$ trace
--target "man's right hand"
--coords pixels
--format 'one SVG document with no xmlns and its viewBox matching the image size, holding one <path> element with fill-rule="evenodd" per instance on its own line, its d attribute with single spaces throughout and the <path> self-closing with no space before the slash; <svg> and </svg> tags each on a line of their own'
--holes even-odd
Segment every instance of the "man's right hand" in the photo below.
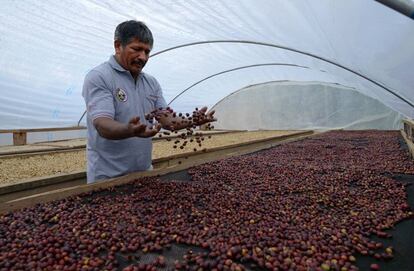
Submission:
<svg viewBox="0 0 414 271">
<path fill-rule="evenodd" d="M 128 130 L 130 130 L 133 135 L 133 136 L 145 138 L 152 137 L 157 134 L 160 130 L 161 129 L 161 125 L 159 123 L 152 127 L 148 127 L 147 125 L 141 123 L 139 117 L 134 117 L 129 121 L 128 126 Z"/>
</svg>

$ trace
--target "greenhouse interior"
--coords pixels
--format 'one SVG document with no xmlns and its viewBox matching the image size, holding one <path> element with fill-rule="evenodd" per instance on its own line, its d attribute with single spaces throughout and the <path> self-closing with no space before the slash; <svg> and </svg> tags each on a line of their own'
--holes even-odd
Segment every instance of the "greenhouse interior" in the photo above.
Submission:
<svg viewBox="0 0 414 271">
<path fill-rule="evenodd" d="M 0 61 L 0 164 L 0 270 L 134 270 L 255 271 L 259 270 L 342 271 L 369 270 L 414 271 L 414 7 L 414 0 L 209 0 L 140 0 L 3 0 L 0 10 Z"/>
</svg>

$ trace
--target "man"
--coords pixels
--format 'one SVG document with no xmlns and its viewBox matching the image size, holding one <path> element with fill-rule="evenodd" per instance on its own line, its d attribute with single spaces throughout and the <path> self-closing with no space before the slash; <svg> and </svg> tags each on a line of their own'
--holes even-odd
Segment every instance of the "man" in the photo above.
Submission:
<svg viewBox="0 0 414 271">
<path fill-rule="evenodd" d="M 94 68 L 86 75 L 83 88 L 83 95 L 87 108 L 88 141 L 87 146 L 87 179 L 88 183 L 119 176 L 132 172 L 152 169 L 151 161 L 152 145 L 151 137 L 158 133 L 161 128 L 175 130 L 214 121 L 213 112 L 205 114 L 207 107 L 196 112 L 195 118 L 181 119 L 169 109 L 165 109 L 167 105 L 162 95 L 161 87 L 155 78 L 141 71 L 148 60 L 150 52 L 153 46 L 153 39 L 151 31 L 144 23 L 131 20 L 119 24 L 115 31 L 114 40 L 115 54 L 106 62 Z M 152 117 L 158 121 L 157 125 L 152 126 Z"/>
</svg>

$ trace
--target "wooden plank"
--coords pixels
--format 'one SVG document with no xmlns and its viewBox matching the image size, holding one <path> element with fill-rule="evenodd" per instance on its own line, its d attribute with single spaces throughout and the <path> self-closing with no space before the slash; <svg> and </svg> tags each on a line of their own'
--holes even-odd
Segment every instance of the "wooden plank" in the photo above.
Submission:
<svg viewBox="0 0 414 271">
<path fill-rule="evenodd" d="M 0 148 L 0 157 L 6 157 L 6 156 L 11 158 L 15 157 L 19 157 L 30 156 L 38 154 L 42 155 L 48 153 L 60 152 L 61 151 L 68 150 L 72 151 L 81 149 L 86 147 L 86 138 L 85 143 L 72 146 L 65 146 L 64 143 L 59 145 L 54 142 L 53 143 L 47 142 L 32 144 L 25 145 L 25 148 L 21 147 L 17 147 L 20 149 L 15 149 L 11 146 L 5 146 L 9 148 L 4 151 L 5 147 Z M 212 136 L 233 133 L 244 132 L 246 131 L 221 130 L 223 131 L 217 130 L 219 131 L 203 131 L 203 134 Z M 167 139 L 165 138 L 179 138 L 179 135 L 174 134 L 169 136 L 157 137 L 153 137 L 152 139 L 154 142 Z M 63 140 L 58 142 L 64 142 Z"/>
<path fill-rule="evenodd" d="M 39 178 L 31 178 L 21 182 L 10 185 L 0 185 L 0 195 L 29 189 L 36 188 L 53 184 L 56 184 L 67 181 L 82 178 L 86 178 L 86 171 L 78 171 L 70 174 L 56 174 L 56 175 Z"/>
<path fill-rule="evenodd" d="M 59 127 L 41 128 L 37 128 L 17 129 L 0 129 L 0 133 L 6 133 L 33 132 L 42 132 L 59 131 L 76 130 L 80 130 L 87 129 L 87 127 L 85 126 L 71 126 L 67 127 Z M 212 132 L 212 134 L 217 133 L 222 133 L 235 132 L 246 131 L 244 130 L 200 130 L 200 132 Z"/>
<path fill-rule="evenodd" d="M 78 146 L 64 147 L 56 146 L 50 146 L 40 145 L 35 147 L 38 147 L 36 148 L 30 149 L 26 149 L 23 151 L 0 151 L 0 158 L 12 158 L 32 156 L 49 154 L 58 153 L 70 152 L 82 150 L 86 148 L 86 145 Z M 29 146 L 34 146 L 32 145 L 26 145 Z"/>
<path fill-rule="evenodd" d="M 231 148 L 218 148 L 214 151 L 206 152 L 198 152 L 191 156 L 191 159 L 180 159 L 177 157 L 174 159 L 160 161 L 163 163 L 160 167 L 153 170 L 154 171 L 136 172 L 120 177 L 98 182 L 96 183 L 77 186 L 69 188 L 65 188 L 53 191 L 31 196 L 3 203 L 0 207 L 0 213 L 4 213 L 10 211 L 27 207 L 32 206 L 38 203 L 42 203 L 65 198 L 71 196 L 100 189 L 112 187 L 124 184 L 136 179 L 146 176 L 156 176 L 179 171 L 208 162 L 233 156 L 245 154 L 273 147 L 277 145 L 303 139 L 316 134 L 311 131 L 295 133 L 295 135 L 285 136 L 270 139 L 265 141 L 259 140 L 250 144 L 241 145 Z"/>
<path fill-rule="evenodd" d="M 69 127 L 58 127 L 42 128 L 38 128 L 18 129 L 0 129 L 0 133 L 11 133 L 38 132 L 60 131 L 75 130 L 80 130 L 87 129 L 87 127 L 83 126 L 71 126 Z"/>
<path fill-rule="evenodd" d="M 72 187 L 86 184 L 86 177 L 82 177 L 84 178 L 80 178 L 58 183 L 53 183 L 49 185 L 37 187 L 35 187 L 31 189 L 18 191 L 1 195 L 0 196 L 0 205 L 1 205 L 5 202 L 7 202 L 18 199 L 30 196 L 47 192 L 54 191 L 59 189 Z"/>
</svg>

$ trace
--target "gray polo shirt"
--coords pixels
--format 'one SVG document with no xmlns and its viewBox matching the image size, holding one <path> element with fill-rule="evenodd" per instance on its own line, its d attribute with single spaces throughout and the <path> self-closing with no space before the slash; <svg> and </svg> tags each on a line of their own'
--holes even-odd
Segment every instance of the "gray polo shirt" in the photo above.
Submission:
<svg viewBox="0 0 414 271">
<path fill-rule="evenodd" d="M 120 140 L 111 140 L 101 137 L 98 133 L 93 124 L 93 120 L 99 117 L 105 117 L 110 118 L 122 123 L 128 123 L 131 118 L 135 116 L 139 116 L 141 122 L 148 123 L 145 119 L 145 115 L 155 109 L 167 106 L 162 94 L 161 87 L 155 78 L 147 74 L 141 72 L 135 82 L 129 71 L 125 70 L 116 60 L 114 56 L 111 56 L 108 61 L 94 68 L 86 75 L 83 87 L 83 95 L 87 109 L 87 126 L 88 130 L 87 151 L 87 180 L 89 184 L 95 181 L 124 175 L 131 172 L 147 170 L 151 167 L 152 142 L 151 138 L 140 138 L 136 137 Z"/>
</svg>

